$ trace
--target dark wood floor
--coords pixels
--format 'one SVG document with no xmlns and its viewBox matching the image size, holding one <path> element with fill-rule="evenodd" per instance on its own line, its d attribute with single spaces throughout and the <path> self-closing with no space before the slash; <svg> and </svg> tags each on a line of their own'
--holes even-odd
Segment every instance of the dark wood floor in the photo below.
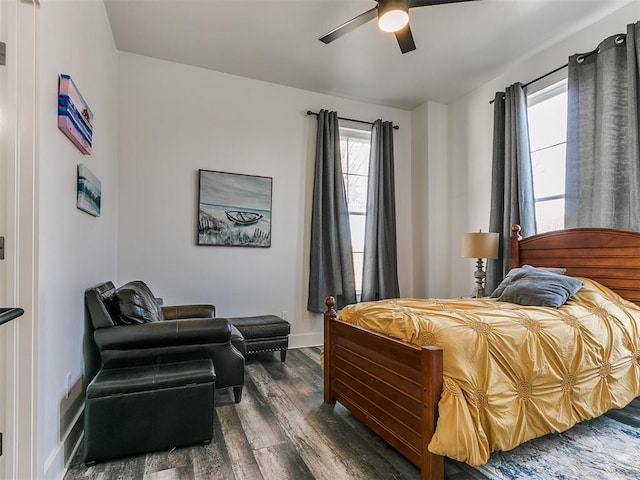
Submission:
<svg viewBox="0 0 640 480">
<path fill-rule="evenodd" d="M 332 480 L 355 479 L 373 479 L 420 480 L 420 471 L 356 419 L 341 404 L 327 405 L 322 402 L 322 379 L 318 348 L 289 350 L 286 363 L 281 363 L 277 354 L 259 354 L 247 358 L 245 389 L 241 403 L 235 405 L 229 392 L 217 391 L 214 439 L 211 444 L 176 449 L 101 463 L 87 469 L 81 460 L 81 448 L 76 455 L 64 480 L 89 479 L 195 480 L 206 479 L 242 480 L 321 479 Z M 446 459 L 446 480 L 484 479 L 484 476 L 464 465 Z M 627 423 L 640 423 L 640 403 L 637 398 L 625 411 L 611 413 Z"/>
</svg>

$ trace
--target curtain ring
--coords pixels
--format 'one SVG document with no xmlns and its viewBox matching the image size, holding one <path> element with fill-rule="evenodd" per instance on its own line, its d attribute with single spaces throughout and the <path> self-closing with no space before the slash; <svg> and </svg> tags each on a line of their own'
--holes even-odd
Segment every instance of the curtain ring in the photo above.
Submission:
<svg viewBox="0 0 640 480">
<path fill-rule="evenodd" d="M 618 35 L 615 39 L 615 43 L 619 45 L 620 44 L 624 43 L 626 39 L 626 35 L 622 34 L 620 35 Z"/>
<path fill-rule="evenodd" d="M 581 55 L 577 57 L 576 61 L 580 64 L 584 62 L 585 58 L 585 56 L 583 55 Z"/>
</svg>

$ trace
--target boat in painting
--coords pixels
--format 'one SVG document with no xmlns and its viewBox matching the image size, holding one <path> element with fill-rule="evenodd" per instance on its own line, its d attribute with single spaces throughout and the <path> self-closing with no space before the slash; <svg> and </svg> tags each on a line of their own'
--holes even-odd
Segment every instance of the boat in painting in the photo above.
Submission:
<svg viewBox="0 0 640 480">
<path fill-rule="evenodd" d="M 258 213 L 245 211 L 224 211 L 228 219 L 238 225 L 246 226 L 247 225 L 251 225 L 259 221 L 262 217 L 264 216 Z"/>
</svg>

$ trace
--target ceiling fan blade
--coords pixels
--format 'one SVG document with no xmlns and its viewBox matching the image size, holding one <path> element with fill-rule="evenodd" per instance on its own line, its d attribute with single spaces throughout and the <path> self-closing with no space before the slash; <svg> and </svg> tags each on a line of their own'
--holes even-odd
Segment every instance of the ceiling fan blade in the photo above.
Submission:
<svg viewBox="0 0 640 480">
<path fill-rule="evenodd" d="M 323 43 L 327 44 L 342 36 L 360 26 L 377 17 L 377 6 L 355 17 L 341 25 L 319 38 Z"/>
<path fill-rule="evenodd" d="M 456 3 L 474 1 L 479 1 L 477 0 L 409 0 L 409 8 L 420 7 L 425 6 L 438 5 Z"/>
<path fill-rule="evenodd" d="M 402 54 L 410 52 L 416 49 L 416 47 L 409 23 L 405 27 L 395 33 L 396 38 L 400 47 Z"/>
</svg>

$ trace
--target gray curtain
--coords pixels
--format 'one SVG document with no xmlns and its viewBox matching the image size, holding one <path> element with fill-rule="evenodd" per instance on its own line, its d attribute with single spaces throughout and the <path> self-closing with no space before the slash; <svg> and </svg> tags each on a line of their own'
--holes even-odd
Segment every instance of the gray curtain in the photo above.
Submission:
<svg viewBox="0 0 640 480">
<path fill-rule="evenodd" d="M 337 113 L 321 110 L 318 115 L 314 187 L 313 196 L 311 235 L 309 292 L 307 310 L 321 314 L 326 310 L 325 299 L 329 294 L 336 298 L 337 308 L 356 302 L 354 272 L 348 212 L 341 163 L 339 126 Z"/>
<path fill-rule="evenodd" d="M 365 230 L 362 293 L 361 301 L 367 301 L 378 300 L 388 298 L 398 298 L 399 290 L 397 271 L 397 253 L 394 174 L 393 130 L 391 122 L 383 122 L 377 119 L 372 128 L 370 158 L 368 179 L 367 208 Z"/>
<path fill-rule="evenodd" d="M 639 51 L 640 29 L 638 23 L 627 26 L 627 34 L 614 35 L 604 40 L 595 52 L 570 56 L 568 76 L 568 98 L 565 221 L 565 227 L 601 227 L 640 230 L 640 192 L 639 117 Z"/>
<path fill-rule="evenodd" d="M 494 125 L 491 206 L 489 231 L 500 233 L 499 259 L 488 261 L 485 291 L 491 293 L 509 271 L 511 226 L 515 224 L 521 225 L 523 237 L 536 234 L 535 205 L 528 125 L 527 102 L 525 93 L 521 84 L 517 83 L 508 87 L 504 93 L 497 93 L 494 102 Z"/>
</svg>

